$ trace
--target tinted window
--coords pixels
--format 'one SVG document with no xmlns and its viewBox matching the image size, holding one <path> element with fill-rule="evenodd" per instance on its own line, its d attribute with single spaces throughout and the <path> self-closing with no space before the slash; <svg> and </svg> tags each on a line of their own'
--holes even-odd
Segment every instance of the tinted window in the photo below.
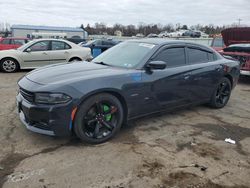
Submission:
<svg viewBox="0 0 250 188">
<path fill-rule="evenodd" d="M 180 47 L 182 48 L 171 48 L 162 50 L 154 59 L 154 61 L 163 61 L 167 63 L 167 67 L 173 67 L 178 66 L 185 65 L 185 53 L 184 48 Z"/>
<path fill-rule="evenodd" d="M 114 44 L 110 41 L 102 41 L 102 45 L 112 45 Z"/>
<path fill-rule="evenodd" d="M 209 61 L 213 60 L 213 57 L 212 58 L 211 54 L 213 55 L 214 54 L 210 53 L 209 52 L 197 49 L 189 48 L 188 51 L 189 63 L 193 64 L 198 63 L 204 63 Z M 211 57 L 211 60 L 210 59 Z"/>
<path fill-rule="evenodd" d="M 93 42 L 93 44 L 98 45 L 102 45 L 102 41 L 101 40 L 97 40 Z"/>
<path fill-rule="evenodd" d="M 31 51 L 45 51 L 49 50 L 49 41 L 40 41 L 42 42 L 38 42 L 31 46 L 30 47 Z"/>
<path fill-rule="evenodd" d="M 2 39 L 4 40 L 0 43 L 5 44 L 10 44 L 10 39 Z"/>
<path fill-rule="evenodd" d="M 70 49 L 70 46 L 64 42 L 58 41 L 52 41 L 52 50 L 59 50 Z"/>
</svg>

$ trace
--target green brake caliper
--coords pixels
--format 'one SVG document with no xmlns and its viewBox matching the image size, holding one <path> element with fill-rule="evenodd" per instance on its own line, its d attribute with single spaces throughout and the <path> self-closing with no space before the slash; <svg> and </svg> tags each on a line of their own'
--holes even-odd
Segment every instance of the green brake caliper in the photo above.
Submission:
<svg viewBox="0 0 250 188">
<path fill-rule="evenodd" d="M 110 108 L 109 106 L 105 105 L 103 105 L 103 109 L 104 113 L 105 113 L 109 112 Z M 111 114 L 107 114 L 106 116 L 105 114 L 105 120 L 107 121 L 111 121 L 112 115 Z"/>
</svg>

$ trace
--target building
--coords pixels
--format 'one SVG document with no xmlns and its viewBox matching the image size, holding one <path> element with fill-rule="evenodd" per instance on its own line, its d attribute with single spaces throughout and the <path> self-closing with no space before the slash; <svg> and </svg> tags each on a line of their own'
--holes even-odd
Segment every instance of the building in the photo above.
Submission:
<svg viewBox="0 0 250 188">
<path fill-rule="evenodd" d="M 19 37 L 36 38 L 58 38 L 77 39 L 83 39 L 87 38 L 88 33 L 83 29 L 82 28 L 66 27 L 43 26 L 25 25 L 12 25 L 11 28 L 12 36 L 15 37 Z"/>
</svg>

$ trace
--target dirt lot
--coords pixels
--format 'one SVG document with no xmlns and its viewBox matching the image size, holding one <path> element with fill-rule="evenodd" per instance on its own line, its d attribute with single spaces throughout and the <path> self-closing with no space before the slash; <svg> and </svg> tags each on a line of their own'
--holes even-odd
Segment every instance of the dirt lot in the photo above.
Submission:
<svg viewBox="0 0 250 188">
<path fill-rule="evenodd" d="M 16 113 L 15 98 L 17 86 L 16 82 L 25 72 L 11 74 L 0 73 L 0 97 L 1 101 L 0 114 L 0 187 L 10 188 L 31 187 L 51 188 L 56 187 L 96 187 L 110 188 L 133 187 L 137 188 L 144 187 L 188 187 L 192 188 L 205 187 L 214 188 L 250 187 L 250 78 L 242 79 L 235 90 L 227 107 L 220 110 L 215 110 L 202 106 L 154 116 L 145 118 L 132 122 L 126 127 L 112 140 L 104 144 L 93 146 L 82 143 L 74 138 L 56 138 L 44 136 L 27 131 L 20 122 Z M 225 143 L 224 138 L 231 138 L 236 140 L 236 145 Z"/>
</svg>

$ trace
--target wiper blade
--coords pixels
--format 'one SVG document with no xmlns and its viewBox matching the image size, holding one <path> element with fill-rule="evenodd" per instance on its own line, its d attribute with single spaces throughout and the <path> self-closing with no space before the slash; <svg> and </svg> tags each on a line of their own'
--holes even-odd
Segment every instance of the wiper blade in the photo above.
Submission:
<svg viewBox="0 0 250 188">
<path fill-rule="evenodd" d="M 112 66 L 103 62 L 94 62 L 94 63 L 103 65 L 110 66 Z"/>
</svg>

